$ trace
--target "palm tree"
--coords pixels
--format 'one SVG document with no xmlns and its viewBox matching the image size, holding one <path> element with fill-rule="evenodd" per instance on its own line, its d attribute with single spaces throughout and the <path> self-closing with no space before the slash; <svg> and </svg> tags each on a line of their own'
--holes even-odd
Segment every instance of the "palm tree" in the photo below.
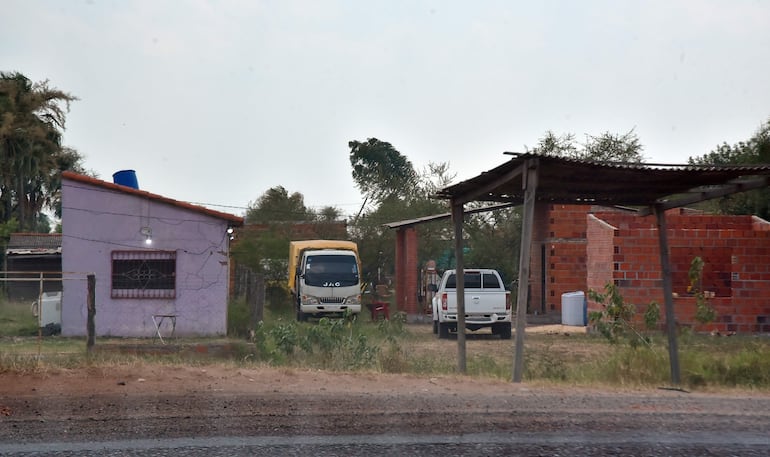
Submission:
<svg viewBox="0 0 770 457">
<path fill-rule="evenodd" d="M 19 72 L 8 73 L 0 72 L 0 223 L 15 217 L 19 223 L 19 231 L 34 231 L 39 214 L 45 207 L 53 207 L 60 188 L 59 174 L 63 169 L 79 168 L 80 157 L 75 151 L 62 147 L 61 140 L 69 104 L 77 98 L 65 92 L 48 86 L 48 81 L 33 83 L 25 76 Z"/>
</svg>

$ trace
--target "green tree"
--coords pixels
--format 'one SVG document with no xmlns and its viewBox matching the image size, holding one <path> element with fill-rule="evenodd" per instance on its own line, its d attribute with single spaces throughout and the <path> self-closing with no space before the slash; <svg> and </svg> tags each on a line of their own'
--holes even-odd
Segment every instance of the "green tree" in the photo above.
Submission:
<svg viewBox="0 0 770 457">
<path fill-rule="evenodd" d="M 580 158 L 580 152 L 577 147 L 574 134 L 570 133 L 560 135 L 556 135 L 553 131 L 548 130 L 543 137 L 538 142 L 531 152 L 546 155 L 552 155 L 577 159 Z"/>
<path fill-rule="evenodd" d="M 300 192 L 295 192 L 291 194 L 282 186 L 276 186 L 266 191 L 256 202 L 250 203 L 245 216 L 246 223 L 262 223 L 294 221 L 313 221 L 316 217 L 313 211 L 305 206 L 304 201 L 304 197 Z"/>
<path fill-rule="evenodd" d="M 695 165 L 745 165 L 770 163 L 770 118 L 755 132 L 751 138 L 733 145 L 724 143 L 705 155 L 698 157 L 690 157 L 689 163 Z M 700 207 L 709 211 L 725 214 L 753 214 L 766 219 L 770 219 L 770 189 L 765 188 L 732 195 L 704 203 Z"/>
<path fill-rule="evenodd" d="M 379 203 L 390 197 L 403 197 L 410 194 L 417 183 L 417 175 L 410 161 L 398 151 L 389 143 L 374 138 L 370 138 L 364 142 L 352 141 L 348 143 L 350 150 L 349 156 L 352 168 L 352 176 L 357 185 L 368 200 Z"/>
<path fill-rule="evenodd" d="M 332 206 L 326 206 L 321 209 L 317 214 L 317 220 L 323 222 L 332 222 L 340 220 L 342 213 L 340 209 Z"/>
<path fill-rule="evenodd" d="M 643 147 L 633 129 L 624 134 L 615 134 L 608 132 L 603 133 L 597 136 L 587 135 L 585 143 L 581 144 L 577 143 L 574 135 L 570 133 L 558 135 L 549 130 L 531 151 L 538 154 L 559 156 L 582 160 L 589 160 L 611 162 L 641 163 L 645 160 L 642 154 Z"/>
<path fill-rule="evenodd" d="M 518 278 L 518 265 L 522 220 L 520 207 L 512 207 L 473 215 L 467 218 L 467 222 L 465 228 L 468 238 L 465 244 L 469 249 L 465 259 L 466 265 L 496 269 L 502 276 L 506 286 L 510 285 L 512 281 Z"/>
<path fill-rule="evenodd" d="M 366 171 L 358 175 L 355 170 L 357 162 L 351 158 L 351 163 L 354 168 L 354 178 L 366 176 L 379 185 L 372 186 L 367 198 L 371 198 L 375 204 L 366 210 L 351 223 L 350 231 L 353 238 L 358 244 L 362 262 L 363 273 L 366 280 L 371 282 L 377 280 L 377 274 L 390 275 L 394 270 L 393 250 L 396 232 L 382 225 L 391 222 L 444 213 L 449 210 L 445 201 L 432 198 L 438 189 L 445 187 L 455 177 L 450 172 L 448 163 L 429 163 L 427 167 L 419 173 L 413 169 L 411 163 L 388 143 L 370 138 L 369 142 L 388 150 L 387 154 L 372 154 L 366 161 Z M 437 257 L 452 246 L 452 229 L 445 221 L 421 224 L 416 226 L 419 240 L 418 259 L 420 263 Z M 388 173 L 395 168 L 401 171 L 401 178 L 392 180 Z M 366 187 L 364 182 L 360 182 L 359 187 L 363 192 Z M 378 158 L 385 160 L 387 164 L 379 164 Z M 377 173 L 384 173 L 380 177 Z"/>
<path fill-rule="evenodd" d="M 60 210 L 60 172 L 64 170 L 79 170 L 81 158 L 74 150 L 62 147 L 61 140 L 70 103 L 78 98 L 49 86 L 48 81 L 33 83 L 19 72 L 10 73 L 0 72 L 0 223 L 15 217 L 18 221 L 20 231 L 32 231 L 38 228 L 39 215 L 46 208 Z"/>
</svg>

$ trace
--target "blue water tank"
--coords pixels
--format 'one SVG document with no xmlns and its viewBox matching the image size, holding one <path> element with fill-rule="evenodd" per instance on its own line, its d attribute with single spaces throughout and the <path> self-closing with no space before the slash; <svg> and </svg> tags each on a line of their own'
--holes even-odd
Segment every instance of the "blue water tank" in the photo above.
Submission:
<svg viewBox="0 0 770 457">
<path fill-rule="evenodd" d="M 139 189 L 136 175 L 135 170 L 121 170 L 113 174 L 113 183 L 129 187 L 136 189 Z"/>
</svg>

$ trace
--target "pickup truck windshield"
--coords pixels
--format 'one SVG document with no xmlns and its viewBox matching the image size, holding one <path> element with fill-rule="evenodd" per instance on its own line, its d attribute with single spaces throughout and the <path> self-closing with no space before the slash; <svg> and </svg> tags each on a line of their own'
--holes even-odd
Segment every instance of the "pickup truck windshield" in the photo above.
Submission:
<svg viewBox="0 0 770 457">
<path fill-rule="evenodd" d="M 483 274 L 479 272 L 466 272 L 464 275 L 464 288 L 478 288 L 493 289 L 498 289 L 502 288 L 496 275 L 490 274 Z M 456 289 L 456 275 L 452 274 L 447 280 L 445 288 L 448 289 Z"/>
<path fill-rule="evenodd" d="M 306 263 L 304 279 L 306 284 L 310 286 L 329 287 L 336 287 L 353 286 L 359 284 L 359 276 L 357 263 L 355 256 L 325 255 L 314 255 L 307 258 Z"/>
</svg>

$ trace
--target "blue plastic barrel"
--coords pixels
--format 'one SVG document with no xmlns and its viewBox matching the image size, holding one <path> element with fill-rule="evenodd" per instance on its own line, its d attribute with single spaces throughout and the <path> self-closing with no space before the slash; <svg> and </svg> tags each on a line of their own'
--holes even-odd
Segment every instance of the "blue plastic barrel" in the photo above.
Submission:
<svg viewBox="0 0 770 457">
<path fill-rule="evenodd" d="M 129 187 L 136 189 L 139 189 L 136 175 L 135 170 L 121 170 L 113 174 L 113 183 Z"/>
</svg>

